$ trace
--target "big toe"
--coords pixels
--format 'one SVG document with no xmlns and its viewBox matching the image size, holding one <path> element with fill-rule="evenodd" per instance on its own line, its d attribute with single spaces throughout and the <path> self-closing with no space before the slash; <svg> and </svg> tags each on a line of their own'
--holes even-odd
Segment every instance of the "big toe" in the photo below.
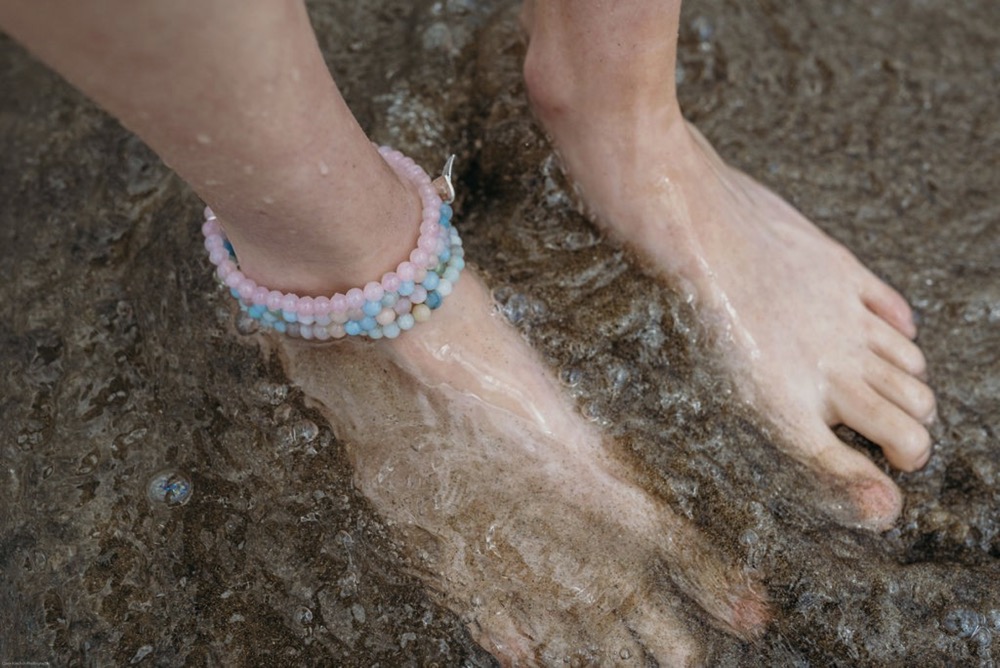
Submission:
<svg viewBox="0 0 1000 668">
<path fill-rule="evenodd" d="M 822 493 L 818 495 L 819 502 L 832 518 L 844 525 L 878 531 L 885 531 L 894 524 L 902 509 L 902 495 L 899 489 L 871 460 L 842 441 L 822 421 L 818 420 L 799 431 L 799 444 L 808 444 L 798 451 L 808 453 L 800 457 L 828 486 L 826 491 L 833 496 L 824 501 Z"/>
<path fill-rule="evenodd" d="M 913 312 L 906 299 L 897 291 L 869 271 L 862 289 L 862 299 L 868 309 L 890 324 L 898 331 L 910 339 L 916 338 L 917 329 Z"/>
</svg>

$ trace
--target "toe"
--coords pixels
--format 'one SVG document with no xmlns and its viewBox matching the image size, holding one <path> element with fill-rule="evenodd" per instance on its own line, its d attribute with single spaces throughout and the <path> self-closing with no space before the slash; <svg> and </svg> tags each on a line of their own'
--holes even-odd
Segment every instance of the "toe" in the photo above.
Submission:
<svg viewBox="0 0 1000 668">
<path fill-rule="evenodd" d="M 903 471 L 914 471 L 926 463 L 931 446 L 931 438 L 926 428 L 894 403 L 888 400 L 874 390 L 866 382 L 860 381 L 840 388 L 833 398 L 834 408 L 841 422 L 880 446 L 891 465 Z"/>
<path fill-rule="evenodd" d="M 885 531 L 894 524 L 902 509 L 902 495 L 898 488 L 871 460 L 842 441 L 824 424 L 818 421 L 804 436 L 813 446 L 812 456 L 806 463 L 846 494 L 851 502 L 846 517 L 840 506 L 827 509 L 843 523 L 878 531 Z"/>
<path fill-rule="evenodd" d="M 692 666 L 701 664 L 702 649 L 692 636 L 685 630 L 686 626 L 674 611 L 662 602 L 651 600 L 647 600 L 631 612 L 626 622 L 642 645 L 649 658 L 655 659 L 656 665 L 667 666 Z"/>
<path fill-rule="evenodd" d="M 868 338 L 870 348 L 878 355 L 913 376 L 925 378 L 927 369 L 926 360 L 922 351 L 913 341 L 905 337 L 896 329 L 880 318 L 868 318 L 865 324 L 866 334 Z"/>
<path fill-rule="evenodd" d="M 926 425 L 932 423 L 936 414 L 936 401 L 932 389 L 922 381 L 876 354 L 872 354 L 866 362 L 864 376 L 871 387 L 884 398 L 892 402 L 920 423 Z"/>
<path fill-rule="evenodd" d="M 912 310 L 905 298 L 897 291 L 874 275 L 870 274 L 869 279 L 862 289 L 862 299 L 868 309 L 890 324 L 903 335 L 910 339 L 915 338 L 917 331 Z"/>
</svg>

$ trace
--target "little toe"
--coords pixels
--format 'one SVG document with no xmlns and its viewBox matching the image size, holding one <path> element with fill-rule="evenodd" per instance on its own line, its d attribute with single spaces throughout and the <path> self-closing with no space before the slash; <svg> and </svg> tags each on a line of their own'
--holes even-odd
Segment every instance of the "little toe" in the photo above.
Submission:
<svg viewBox="0 0 1000 668">
<path fill-rule="evenodd" d="M 871 274 L 862 289 L 862 299 L 868 309 L 883 319 L 908 338 L 912 339 L 916 337 L 917 330 L 912 309 L 904 297 L 897 291 L 873 274 Z"/>
<path fill-rule="evenodd" d="M 857 382 L 843 388 L 834 398 L 834 407 L 841 422 L 880 446 L 892 467 L 908 472 L 915 471 L 927 462 L 931 446 L 931 438 L 926 428 L 893 402 L 886 399 L 864 382 Z"/>
<path fill-rule="evenodd" d="M 936 414 L 936 402 L 934 393 L 930 387 L 916 377 L 910 374 L 876 354 L 871 354 L 865 365 L 865 378 L 871 387 L 882 396 L 895 404 L 921 424 L 928 425 L 933 422 Z"/>
<path fill-rule="evenodd" d="M 919 378 L 925 378 L 927 368 L 925 356 L 919 347 L 911 340 L 902 335 L 898 330 L 880 318 L 868 318 L 865 323 L 865 328 L 871 350 L 881 357 L 908 373 Z"/>
</svg>

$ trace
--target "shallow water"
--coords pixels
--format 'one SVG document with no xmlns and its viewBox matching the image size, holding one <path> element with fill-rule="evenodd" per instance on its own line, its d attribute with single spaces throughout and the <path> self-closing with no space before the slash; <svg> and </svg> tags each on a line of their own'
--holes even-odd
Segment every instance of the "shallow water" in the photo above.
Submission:
<svg viewBox="0 0 1000 668">
<path fill-rule="evenodd" d="M 846 529 L 824 514 L 806 475 L 776 451 L 765 421 L 742 408 L 712 365 L 709 343 L 687 304 L 649 279 L 580 216 L 544 140 L 530 120 L 517 74 L 521 46 L 512 14 L 489 2 L 314 3 L 313 13 L 324 51 L 353 108 L 376 140 L 396 145 L 426 165 L 437 165 L 449 148 L 458 153 L 463 188 L 458 210 L 470 257 L 484 270 L 501 308 L 552 365 L 584 414 L 626 443 L 657 494 L 714 540 L 720 549 L 761 573 L 777 612 L 770 632 L 750 645 L 716 632 L 692 607 L 689 623 L 711 644 L 715 665 L 991 665 L 1000 654 L 998 479 L 1000 472 L 1000 172 L 1000 117 L 994 105 L 1000 77 L 1000 8 L 992 2 L 692 2 L 685 7 L 680 51 L 683 107 L 724 157 L 778 190 L 905 294 L 918 309 L 940 415 L 932 461 L 921 473 L 895 476 L 907 497 L 903 519 L 883 537 Z M 3 370 L 0 506 L 0 661 L 50 661 L 54 664 L 186 664 L 490 665 L 455 616 L 436 605 L 411 576 L 409 558 L 352 483 L 343 447 L 253 341 L 236 333 L 226 301 L 214 288 L 197 237 L 199 202 L 144 146 L 6 40 L 0 46 L 0 166 Z M 164 470 L 176 475 L 168 497 L 148 490 Z M 882 461 L 860 438 L 843 435 Z"/>
</svg>

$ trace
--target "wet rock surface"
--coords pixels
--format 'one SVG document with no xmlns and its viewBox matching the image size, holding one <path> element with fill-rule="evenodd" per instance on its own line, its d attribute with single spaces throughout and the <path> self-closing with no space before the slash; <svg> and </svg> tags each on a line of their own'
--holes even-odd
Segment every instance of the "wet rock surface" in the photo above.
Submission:
<svg viewBox="0 0 1000 668">
<path fill-rule="evenodd" d="M 313 3 L 320 44 L 349 102 L 373 137 L 436 166 L 449 149 L 458 152 L 462 186 L 458 209 L 469 256 L 485 273 L 501 309 L 550 362 L 585 414 L 616 436 L 659 496 L 763 577 L 776 608 L 769 633 L 749 645 L 714 630 L 692 605 L 689 623 L 707 638 L 713 665 L 991 665 L 1000 654 L 1000 559 L 997 478 L 1000 473 L 1000 172 L 1000 120 L 993 93 L 1000 83 L 1000 10 L 991 2 L 689 3 L 682 20 L 679 75 L 683 108 L 727 159 L 776 189 L 908 296 L 922 318 L 921 338 L 939 400 L 935 453 L 925 471 L 896 477 L 908 499 L 898 526 L 881 536 L 843 528 L 824 513 L 808 476 L 777 451 L 766 419 L 743 408 L 711 358 L 711 342 L 688 306 L 586 223 L 526 105 L 518 73 L 523 47 L 510 6 L 458 0 L 445 2 Z M 409 572 L 406 551 L 353 487 L 346 458 L 328 427 L 234 321 L 228 300 L 214 288 L 197 233 L 200 203 L 141 143 L 5 38 L 0 45 L 0 197 L 3 417 L 0 427 L 0 661 L 49 661 L 56 665 L 201 664 L 492 665 L 454 615 L 434 605 Z M 845 432 L 842 436 L 882 461 L 863 439 Z"/>
</svg>

